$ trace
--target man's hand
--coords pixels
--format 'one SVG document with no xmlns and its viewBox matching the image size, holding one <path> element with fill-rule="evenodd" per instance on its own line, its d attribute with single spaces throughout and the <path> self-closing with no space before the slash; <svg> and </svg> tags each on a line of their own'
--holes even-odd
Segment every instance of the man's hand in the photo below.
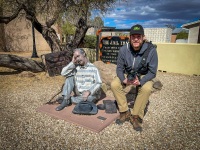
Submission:
<svg viewBox="0 0 200 150">
<path fill-rule="evenodd" d="M 74 56 L 72 57 L 72 61 L 76 66 L 77 62 Z"/>
<path fill-rule="evenodd" d="M 88 90 L 86 92 L 85 90 L 82 94 L 83 100 L 86 101 L 87 101 L 88 96 L 92 93 Z"/>
<path fill-rule="evenodd" d="M 140 85 L 140 82 L 137 76 L 136 77 L 135 79 L 131 81 L 126 78 L 125 79 L 123 82 L 124 84 L 129 85 L 133 85 L 137 86 Z"/>
<path fill-rule="evenodd" d="M 132 82 L 134 83 L 132 84 L 136 86 L 140 85 L 140 82 L 137 76 L 136 77 Z"/>
<path fill-rule="evenodd" d="M 133 83 L 131 81 L 126 78 L 125 79 L 123 82 L 125 85 L 131 85 Z"/>
</svg>

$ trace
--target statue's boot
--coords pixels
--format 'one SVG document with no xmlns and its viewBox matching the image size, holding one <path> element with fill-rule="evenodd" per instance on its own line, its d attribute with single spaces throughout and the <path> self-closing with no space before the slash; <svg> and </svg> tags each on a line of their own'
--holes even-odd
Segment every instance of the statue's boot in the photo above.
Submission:
<svg viewBox="0 0 200 150">
<path fill-rule="evenodd" d="M 62 102 L 56 109 L 56 111 L 59 111 L 65 108 L 66 107 L 71 105 L 71 98 L 67 99 L 66 100 L 65 96 Z"/>
</svg>

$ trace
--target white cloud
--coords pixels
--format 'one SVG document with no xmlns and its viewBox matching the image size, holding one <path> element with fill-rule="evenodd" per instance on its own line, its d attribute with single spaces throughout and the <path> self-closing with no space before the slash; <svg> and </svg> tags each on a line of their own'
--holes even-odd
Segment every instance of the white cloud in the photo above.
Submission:
<svg viewBox="0 0 200 150">
<path fill-rule="evenodd" d="M 155 8 L 150 8 L 152 7 L 145 5 L 147 6 L 142 7 L 141 10 L 144 10 L 148 12 L 154 12 L 155 10 Z"/>
<path fill-rule="evenodd" d="M 117 1 L 115 9 L 110 13 L 106 13 L 104 17 L 108 18 L 113 19 L 115 24 L 117 28 L 127 27 L 131 27 L 134 24 L 139 23 L 146 26 L 147 27 L 165 27 L 166 24 L 170 24 L 179 25 L 183 24 L 195 19 L 197 20 L 199 17 L 200 11 L 199 7 L 200 5 L 200 1 L 196 0 L 190 0 L 189 4 L 187 0 L 178 0 L 174 1 L 170 0 L 166 1 L 162 0 L 127 0 L 127 2 L 121 1 Z M 112 25 L 112 22 L 109 23 Z"/>
<path fill-rule="evenodd" d="M 104 25 L 106 25 L 106 26 L 110 24 L 110 22 L 105 22 Z"/>
</svg>

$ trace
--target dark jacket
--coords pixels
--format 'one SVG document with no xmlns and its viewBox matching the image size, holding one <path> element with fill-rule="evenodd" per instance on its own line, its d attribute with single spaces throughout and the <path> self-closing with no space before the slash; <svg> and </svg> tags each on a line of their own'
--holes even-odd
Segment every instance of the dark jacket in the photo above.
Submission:
<svg viewBox="0 0 200 150">
<path fill-rule="evenodd" d="M 148 46 L 149 43 L 143 43 L 142 47 L 141 47 L 140 51 L 134 51 L 130 43 L 128 43 L 121 47 L 118 54 L 117 65 L 117 75 L 121 81 L 122 82 L 123 82 L 125 78 L 124 73 L 127 73 L 131 71 L 131 69 L 136 69 L 138 65 L 141 61 L 143 55 L 146 50 L 147 50 Z M 156 76 L 158 64 L 158 59 L 157 52 L 155 47 L 153 47 L 150 51 L 148 57 L 147 56 L 146 66 L 147 66 L 145 70 L 143 68 L 142 72 L 140 72 L 141 75 L 145 75 L 140 81 L 142 87 L 147 81 L 153 80 L 152 79 Z"/>
</svg>

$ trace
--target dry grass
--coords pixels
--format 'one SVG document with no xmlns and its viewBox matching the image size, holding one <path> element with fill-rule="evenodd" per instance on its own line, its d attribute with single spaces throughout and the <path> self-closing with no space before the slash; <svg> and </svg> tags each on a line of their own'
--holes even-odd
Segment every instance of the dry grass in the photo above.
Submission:
<svg viewBox="0 0 200 150">
<path fill-rule="evenodd" d="M 45 73 L 39 73 L 35 74 L 31 77 L 26 77 L 27 73 L 12 74 L 13 70 L 1 67 L 0 70 L 0 122 L 0 149 L 17 149 L 21 150 L 32 149 L 53 149 L 93 149 L 91 150 L 112 149 L 131 149 L 142 150 L 147 149 L 151 150 L 160 149 L 194 149 L 200 149 L 199 143 L 200 141 L 200 121 L 199 117 L 200 111 L 200 76 L 189 76 L 177 74 L 163 73 L 158 73 L 158 77 L 164 85 L 162 90 L 156 92 L 151 95 L 149 109 L 144 119 L 143 132 L 139 133 L 133 130 L 131 124 L 127 122 L 121 126 L 119 126 L 113 123 L 98 134 L 78 126 L 69 123 L 62 120 L 57 120 L 41 113 L 36 112 L 37 108 L 45 103 L 58 91 L 59 91 L 65 79 L 62 76 L 50 77 Z"/>
</svg>

